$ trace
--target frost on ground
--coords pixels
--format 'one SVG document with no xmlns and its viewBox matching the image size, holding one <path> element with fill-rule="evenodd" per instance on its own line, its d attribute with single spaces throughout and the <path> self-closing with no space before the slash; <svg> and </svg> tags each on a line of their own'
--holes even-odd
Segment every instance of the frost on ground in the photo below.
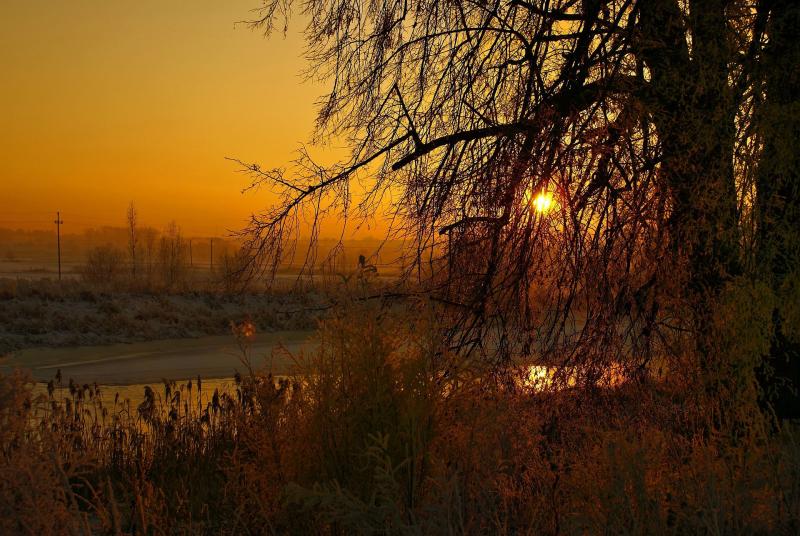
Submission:
<svg viewBox="0 0 800 536">
<path fill-rule="evenodd" d="M 16 350 L 33 347 L 85 346 L 175 338 L 186 338 L 230 333 L 230 322 L 250 318 L 260 331 L 310 329 L 316 325 L 322 299 L 318 293 L 265 292 L 238 294 L 228 294 L 210 291 L 167 293 L 100 290 L 77 281 L 60 283 L 49 280 L 0 279 L 0 355 Z"/>
</svg>

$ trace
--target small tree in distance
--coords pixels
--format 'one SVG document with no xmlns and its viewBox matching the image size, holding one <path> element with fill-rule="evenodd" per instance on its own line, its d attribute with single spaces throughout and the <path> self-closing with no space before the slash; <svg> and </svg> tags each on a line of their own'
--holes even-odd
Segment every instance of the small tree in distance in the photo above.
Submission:
<svg viewBox="0 0 800 536">
<path fill-rule="evenodd" d="M 159 234 L 157 230 L 151 227 L 145 227 L 138 233 L 142 236 L 144 247 L 144 257 L 142 260 L 146 272 L 145 276 L 150 283 L 155 275 L 155 266 L 157 255 L 156 247 Z"/>
<path fill-rule="evenodd" d="M 85 281 L 95 285 L 112 285 L 117 282 L 123 276 L 124 268 L 124 253 L 119 249 L 111 245 L 102 245 L 94 248 L 89 251 L 87 255 L 86 262 L 82 276 Z"/>
<path fill-rule="evenodd" d="M 187 246 L 182 236 L 180 227 L 173 221 L 168 224 L 161 238 L 159 252 L 159 262 L 161 270 L 162 281 L 167 288 L 173 288 L 185 284 L 188 273 L 187 254 L 188 253 Z"/>
<path fill-rule="evenodd" d="M 128 236 L 128 250 L 131 266 L 131 277 L 135 280 L 137 276 L 137 247 L 138 243 L 137 224 L 137 211 L 134 202 L 131 201 L 127 210 Z"/>
</svg>

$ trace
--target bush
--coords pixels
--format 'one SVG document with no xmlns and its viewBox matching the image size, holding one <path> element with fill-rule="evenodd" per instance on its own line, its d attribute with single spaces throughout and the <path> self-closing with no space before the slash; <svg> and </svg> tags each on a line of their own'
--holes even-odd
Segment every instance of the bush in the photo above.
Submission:
<svg viewBox="0 0 800 536">
<path fill-rule="evenodd" d="M 226 250 L 221 257 L 219 261 L 220 268 L 218 276 L 223 292 L 228 293 L 233 293 L 246 287 L 248 283 L 247 264 L 248 260 L 246 254 L 243 250 L 238 250 L 231 254 Z"/>
<path fill-rule="evenodd" d="M 5 279 L 0 279 L 0 300 L 12 300 L 18 296 L 17 286 L 17 282 L 16 280 L 4 278 Z"/>
<path fill-rule="evenodd" d="M 36 401 L 20 377 L 0 378 L 0 483 L 0 505 L 4 532 L 84 530 L 139 533 L 414 534 L 708 534 L 798 533 L 800 518 L 800 441 L 791 425 L 774 435 L 754 426 L 748 434 L 694 425 L 679 393 L 668 383 L 626 383 L 600 390 L 573 388 L 544 392 L 523 385 L 527 370 L 513 366 L 481 369 L 445 349 L 434 311 L 421 305 L 406 314 L 358 300 L 339 310 L 321 325 L 316 351 L 297 357 L 296 376 L 276 379 L 268 370 L 254 370 L 247 346 L 254 328 L 249 321 L 235 327 L 247 372 L 229 393 L 203 391 L 202 382 L 166 383 L 158 392 L 148 387 L 139 407 L 102 398 L 95 386 L 69 384 L 62 399 L 60 378 L 51 383 L 48 398 Z M 37 511 L 54 515 L 34 517 Z"/>
<path fill-rule="evenodd" d="M 110 285 L 118 282 L 122 277 L 125 271 L 125 256 L 123 252 L 117 248 L 109 245 L 94 247 L 88 252 L 84 269 L 82 274 L 85 281 L 97 285 Z"/>
<path fill-rule="evenodd" d="M 183 238 L 179 227 L 172 221 L 163 234 L 160 241 L 158 253 L 158 263 L 162 282 L 167 289 L 184 288 L 188 282 L 189 268 L 187 260 L 188 258 L 188 248 L 187 244 Z"/>
</svg>

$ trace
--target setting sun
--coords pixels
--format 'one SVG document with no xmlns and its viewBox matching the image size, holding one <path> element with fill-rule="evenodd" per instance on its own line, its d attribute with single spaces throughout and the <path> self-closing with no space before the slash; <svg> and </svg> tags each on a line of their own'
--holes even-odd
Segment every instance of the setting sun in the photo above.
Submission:
<svg viewBox="0 0 800 536">
<path fill-rule="evenodd" d="M 548 212 L 553 209 L 555 205 L 555 201 L 552 194 L 548 192 L 540 192 L 533 200 L 533 206 L 538 213 L 544 214 Z"/>
</svg>

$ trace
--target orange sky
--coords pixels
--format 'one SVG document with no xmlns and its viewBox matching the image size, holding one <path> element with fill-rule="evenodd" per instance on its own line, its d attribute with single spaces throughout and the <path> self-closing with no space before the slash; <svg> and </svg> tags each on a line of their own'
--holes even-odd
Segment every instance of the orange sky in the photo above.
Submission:
<svg viewBox="0 0 800 536">
<path fill-rule="evenodd" d="M 174 218 L 186 233 L 197 235 L 223 234 L 226 229 L 238 228 L 251 212 L 269 203 L 267 195 L 240 194 L 247 181 L 225 157 L 230 156 L 272 167 L 288 164 L 300 143 L 309 140 L 315 114 L 313 104 L 325 88 L 302 82 L 302 20 L 293 20 L 286 40 L 279 34 L 268 39 L 233 22 L 248 18 L 259 0 L 68 0 L 3 0 L 0 4 L 0 103 L 0 227 L 51 229 L 55 211 L 61 210 L 67 233 L 98 225 L 124 225 L 125 207 L 134 199 L 143 223 L 161 227 Z"/>
</svg>

